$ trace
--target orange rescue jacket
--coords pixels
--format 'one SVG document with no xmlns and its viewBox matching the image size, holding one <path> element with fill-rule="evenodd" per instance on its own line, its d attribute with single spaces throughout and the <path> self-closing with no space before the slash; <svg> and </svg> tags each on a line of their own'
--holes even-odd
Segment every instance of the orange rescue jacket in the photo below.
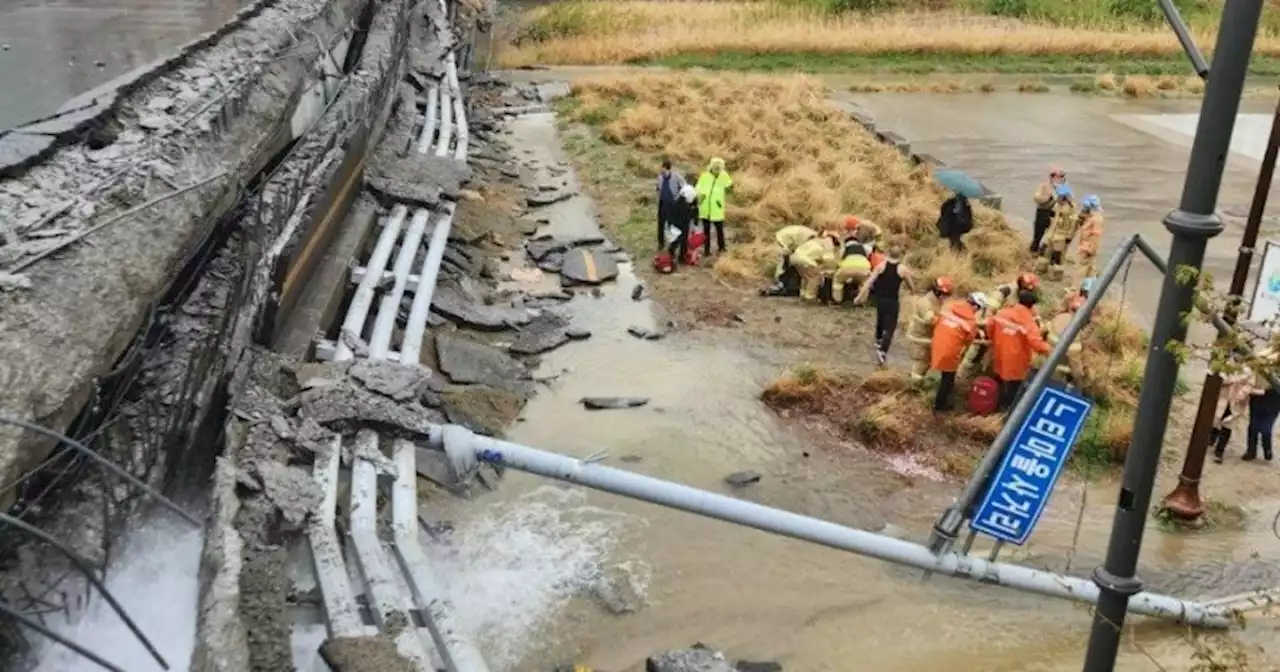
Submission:
<svg viewBox="0 0 1280 672">
<path fill-rule="evenodd" d="M 977 311 L 967 300 L 953 300 L 944 307 L 934 328 L 931 346 L 931 368 L 937 371 L 955 373 L 959 368 L 966 349 L 977 335 Z"/>
<path fill-rule="evenodd" d="M 987 321 L 988 336 L 991 342 L 994 369 L 997 376 L 1004 381 L 1020 381 L 1025 379 L 1035 353 L 1046 354 L 1052 349 L 1042 336 L 1034 313 L 1031 308 L 1018 304 L 1000 310 Z"/>
</svg>

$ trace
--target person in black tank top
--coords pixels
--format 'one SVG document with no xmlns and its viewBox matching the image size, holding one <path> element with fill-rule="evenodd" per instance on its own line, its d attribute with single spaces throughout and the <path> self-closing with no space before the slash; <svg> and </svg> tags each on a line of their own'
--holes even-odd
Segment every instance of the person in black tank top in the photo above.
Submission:
<svg viewBox="0 0 1280 672">
<path fill-rule="evenodd" d="M 888 248 L 886 260 L 874 270 L 857 298 L 857 303 L 862 303 L 870 296 L 875 298 L 876 312 L 875 339 L 877 361 L 884 366 L 897 327 L 900 311 L 900 290 L 903 283 L 909 276 L 909 270 L 901 263 L 902 251 L 901 247 L 895 245 Z"/>
</svg>

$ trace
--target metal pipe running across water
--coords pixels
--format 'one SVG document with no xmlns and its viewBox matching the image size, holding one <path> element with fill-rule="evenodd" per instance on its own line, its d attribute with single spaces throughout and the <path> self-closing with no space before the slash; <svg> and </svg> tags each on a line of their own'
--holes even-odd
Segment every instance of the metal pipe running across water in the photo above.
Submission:
<svg viewBox="0 0 1280 672">
<path fill-rule="evenodd" d="M 458 425 L 432 426 L 429 440 L 433 448 L 444 450 L 454 474 L 461 479 L 470 476 L 483 461 L 699 515 L 927 571 L 1081 603 L 1095 603 L 1100 591 L 1092 581 L 1005 563 L 992 562 L 951 552 L 936 555 L 926 546 L 836 524 L 827 521 L 756 504 L 662 480 L 505 441 L 479 436 Z M 1232 622 L 1233 610 L 1145 592 L 1135 596 L 1129 603 L 1129 612 L 1202 627 L 1227 628 Z"/>
</svg>

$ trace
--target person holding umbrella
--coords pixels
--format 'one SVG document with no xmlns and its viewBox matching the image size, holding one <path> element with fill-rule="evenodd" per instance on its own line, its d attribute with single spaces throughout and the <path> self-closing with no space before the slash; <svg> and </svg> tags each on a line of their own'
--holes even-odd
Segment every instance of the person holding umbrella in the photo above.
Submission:
<svg viewBox="0 0 1280 672">
<path fill-rule="evenodd" d="M 973 229 L 972 210 L 970 199 L 983 197 L 983 190 L 981 185 L 961 171 L 944 169 L 934 171 L 935 181 L 953 192 L 953 196 L 945 201 L 941 207 L 937 227 L 940 236 L 948 240 L 952 251 L 961 252 L 964 248 L 962 237 Z"/>
</svg>

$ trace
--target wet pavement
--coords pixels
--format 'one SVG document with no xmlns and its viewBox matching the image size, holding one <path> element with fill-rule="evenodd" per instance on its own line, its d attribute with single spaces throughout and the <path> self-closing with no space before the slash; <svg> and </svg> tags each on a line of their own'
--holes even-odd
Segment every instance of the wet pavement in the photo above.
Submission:
<svg viewBox="0 0 1280 672">
<path fill-rule="evenodd" d="M 915 151 L 929 153 L 981 180 L 1004 197 L 1004 210 L 1028 227 L 1033 208 L 1030 196 L 1051 165 L 1063 166 L 1077 195 L 1099 194 L 1106 216 L 1103 254 L 1134 232 L 1150 240 L 1157 251 L 1167 255 L 1171 237 L 1160 221 L 1179 202 L 1198 114 L 1199 100 L 1134 101 L 1112 98 L 1051 94 L 882 94 L 860 95 L 844 93 L 837 96 L 858 103 L 876 119 L 878 126 L 909 138 Z M 1246 100 L 1243 107 L 1228 159 L 1218 209 L 1246 214 L 1256 185 L 1258 165 L 1270 126 L 1271 101 Z M 1204 267 L 1224 289 L 1234 267 L 1244 219 L 1231 217 L 1225 232 L 1210 242 Z M 1136 314 L 1150 326 L 1159 292 L 1160 274 L 1143 259 L 1133 265 L 1128 299 Z M 1280 205 L 1273 185 L 1271 212 Z M 1264 227 L 1263 238 L 1277 234 L 1275 227 Z"/>
<path fill-rule="evenodd" d="M 577 599 L 525 637 L 538 641 L 515 663 L 495 669 L 540 670 L 571 660 L 597 669 L 638 670 L 649 653 L 703 641 L 747 660 L 778 660 L 785 669 L 800 671 L 866 669 L 906 672 L 943 669 L 994 671 L 1079 670 L 1091 618 L 1086 607 L 938 577 L 924 584 L 918 574 L 892 565 L 591 491 L 586 515 L 624 517 L 641 524 L 623 526 L 612 558 L 641 559 L 652 571 L 646 606 L 633 614 L 611 615 L 592 599 Z M 625 264 L 618 282 L 567 304 L 574 326 L 594 332 L 591 339 L 547 353 L 542 374 L 558 376 L 527 407 L 509 435 L 514 441 L 582 457 L 606 451 L 611 465 L 866 529 L 887 528 L 912 539 L 923 539 L 936 513 L 955 493 L 955 487 L 900 476 L 887 461 L 848 444 L 832 446 L 783 424 L 757 400 L 760 388 L 792 363 L 766 347 L 726 347 L 711 336 L 673 334 L 658 341 L 642 341 L 625 333 L 629 325 L 657 328 L 648 302 L 630 299 L 636 280 Z M 1150 525 L 1141 568 L 1154 588 L 1176 589 L 1181 596 L 1224 595 L 1275 584 L 1274 568 L 1255 559 L 1276 557 L 1280 544 L 1269 528 L 1276 501 L 1255 469 L 1257 494 L 1247 527 L 1185 538 Z M 1003 559 L 1085 575 L 1100 561 L 1106 545 L 1117 485 L 1108 483 L 1062 485 L 1029 546 L 1006 554 Z M 1117 670 L 1189 670 L 1191 649 L 1179 629 L 1145 621 L 1126 642 Z M 448 513 L 460 530 L 520 504 L 547 481 L 509 472 L 501 490 Z M 546 165 L 562 160 L 551 116 L 534 114 L 511 123 L 511 142 Z M 592 205 L 580 196 L 547 208 L 549 234 L 582 235 L 594 232 Z M 578 402 L 584 396 L 648 396 L 648 406 L 625 410 L 585 411 Z M 1259 621 L 1240 636 L 1251 646 L 1280 644 L 1280 631 L 1271 621 Z M 747 468 L 763 473 L 762 481 L 740 490 L 724 484 L 724 476 Z M 1075 532 L 1083 491 L 1088 495 L 1077 542 Z M 1157 488 L 1170 487 L 1167 473 Z"/>
<path fill-rule="evenodd" d="M 16 0 L 0 5 L 0 111 L 0 131 L 53 113 L 67 100 L 122 75 L 170 55 L 182 45 L 228 21 L 249 0 Z"/>
</svg>

